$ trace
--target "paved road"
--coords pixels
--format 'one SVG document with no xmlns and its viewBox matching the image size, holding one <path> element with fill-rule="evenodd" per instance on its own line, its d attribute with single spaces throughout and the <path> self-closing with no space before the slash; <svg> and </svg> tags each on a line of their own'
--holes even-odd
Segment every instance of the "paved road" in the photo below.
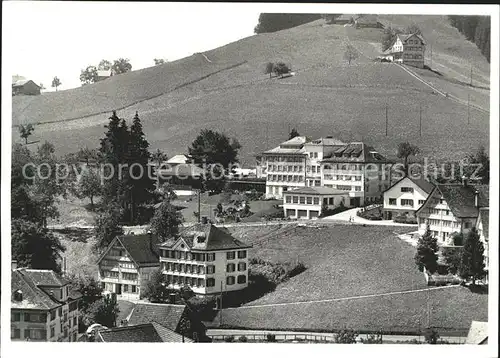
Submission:
<svg viewBox="0 0 500 358">
<path fill-rule="evenodd" d="M 418 226 L 413 224 L 408 224 L 396 223 L 391 220 L 381 220 L 377 221 L 373 220 L 369 220 L 362 218 L 357 215 L 357 211 L 361 208 L 353 208 L 337 214 L 320 219 L 318 222 L 322 223 L 330 220 L 334 220 L 348 222 L 350 218 L 354 224 L 361 224 L 379 226 L 391 226 L 414 227 Z"/>
<path fill-rule="evenodd" d="M 216 329 L 207 329 L 207 335 L 211 337 L 218 336 L 234 336 L 236 340 L 240 336 L 246 336 L 250 341 L 254 335 L 256 339 L 265 339 L 266 334 L 274 334 L 277 340 L 285 340 L 303 339 L 314 340 L 315 336 L 317 341 L 324 340 L 333 343 L 335 335 L 333 333 L 313 332 L 276 331 L 258 330 L 226 329 Z M 423 342 L 424 340 L 423 336 L 407 335 L 382 335 L 383 342 L 392 343 L 403 341 L 410 341 L 415 339 Z M 464 343 L 466 338 L 466 337 L 445 336 L 440 338 L 451 343 Z M 366 338 L 366 334 L 360 334 L 357 339 L 359 343 L 362 338 Z"/>
</svg>

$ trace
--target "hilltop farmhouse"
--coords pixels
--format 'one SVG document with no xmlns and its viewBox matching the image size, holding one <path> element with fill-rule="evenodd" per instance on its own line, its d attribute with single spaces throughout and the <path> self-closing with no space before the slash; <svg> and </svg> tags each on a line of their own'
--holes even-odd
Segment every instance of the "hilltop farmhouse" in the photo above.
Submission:
<svg viewBox="0 0 500 358">
<path fill-rule="evenodd" d="M 424 59 L 426 43 L 422 35 L 416 34 L 398 34 L 393 44 L 386 50 L 384 52 L 382 57 L 390 61 L 412 66 L 420 68 L 424 68 Z"/>
</svg>

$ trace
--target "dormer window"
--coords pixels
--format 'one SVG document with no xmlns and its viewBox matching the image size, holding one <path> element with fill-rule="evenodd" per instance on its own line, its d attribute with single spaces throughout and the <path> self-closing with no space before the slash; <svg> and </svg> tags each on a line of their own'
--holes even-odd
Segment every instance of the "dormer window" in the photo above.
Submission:
<svg viewBox="0 0 500 358">
<path fill-rule="evenodd" d="M 23 300 L 23 294 L 21 290 L 16 290 L 14 293 L 14 300 L 19 302 Z"/>
</svg>

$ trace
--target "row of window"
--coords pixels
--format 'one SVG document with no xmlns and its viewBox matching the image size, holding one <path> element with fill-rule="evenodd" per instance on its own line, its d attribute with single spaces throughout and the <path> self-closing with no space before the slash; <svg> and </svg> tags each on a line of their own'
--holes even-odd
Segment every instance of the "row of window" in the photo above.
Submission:
<svg viewBox="0 0 500 358">
<path fill-rule="evenodd" d="M 453 228 L 460 228 L 460 223 L 448 220 L 428 219 L 427 223 L 432 226 L 439 226 Z M 466 222 L 466 228 L 468 228 L 467 226 L 468 222 Z"/>
<path fill-rule="evenodd" d="M 201 278 L 187 277 L 183 276 L 171 275 L 166 275 L 166 282 L 169 286 L 170 284 L 175 285 L 188 285 L 194 287 L 206 287 L 214 287 L 216 282 L 214 278 L 208 278 L 205 280 Z M 243 284 L 247 282 L 247 278 L 246 275 L 238 275 L 237 277 L 233 276 L 226 276 L 226 285 L 233 285 L 237 282 L 239 284 Z"/>
<path fill-rule="evenodd" d="M 318 156 L 318 152 L 310 152 L 306 154 L 311 158 L 316 158 L 317 160 Z"/>
<path fill-rule="evenodd" d="M 277 175 L 273 174 L 273 175 L 268 174 L 267 179 L 267 181 L 276 181 L 280 182 L 284 181 L 291 182 L 303 182 L 304 180 L 304 176 L 300 175 Z"/>
<path fill-rule="evenodd" d="M 308 173 L 311 172 L 315 174 L 318 173 L 318 175 L 321 171 L 320 166 L 314 166 L 316 165 L 309 166 L 309 164 L 306 168 L 306 172 Z"/>
<path fill-rule="evenodd" d="M 274 165 L 268 164 L 268 172 L 277 172 L 275 171 L 282 172 L 302 172 L 304 167 L 301 165 Z"/>
<path fill-rule="evenodd" d="M 212 262 L 215 261 L 215 253 L 194 253 L 185 251 L 175 250 L 161 250 L 161 257 L 192 261 Z"/>
<path fill-rule="evenodd" d="M 24 313 L 23 316 L 23 321 L 25 322 L 42 323 L 46 323 L 47 321 L 47 314 L 45 313 Z M 11 321 L 14 322 L 20 322 L 21 320 L 21 313 L 19 312 L 11 312 Z"/>
<path fill-rule="evenodd" d="M 413 207 L 414 205 L 414 201 L 411 199 L 401 199 L 400 201 L 400 205 L 403 206 L 408 206 Z M 393 205 L 396 206 L 397 204 L 397 198 L 389 198 L 389 205 Z M 425 201 L 426 200 L 418 200 L 418 205 L 422 205 Z"/>
<path fill-rule="evenodd" d="M 307 186 L 311 187 L 316 186 L 321 186 L 321 181 L 319 180 L 308 180 L 306 181 Z"/>
<path fill-rule="evenodd" d="M 421 54 L 412 54 L 404 53 L 404 58 L 407 59 L 421 59 L 423 58 Z"/>
<path fill-rule="evenodd" d="M 47 338 L 47 331 L 44 329 L 25 329 L 24 332 L 24 338 L 28 340 L 46 340 Z M 20 333 L 21 333 L 20 329 L 15 328 L 11 328 L 11 339 L 20 339 Z"/>
<path fill-rule="evenodd" d="M 304 158 L 301 156 L 267 156 L 267 161 L 272 162 L 303 162 Z"/>
<path fill-rule="evenodd" d="M 422 51 L 422 47 L 407 46 L 406 45 L 404 49 L 407 51 Z"/>
<path fill-rule="evenodd" d="M 429 214 L 434 215 L 446 215 L 446 216 L 450 215 L 450 210 L 445 209 L 443 210 L 441 209 L 429 208 L 428 211 Z"/>
</svg>

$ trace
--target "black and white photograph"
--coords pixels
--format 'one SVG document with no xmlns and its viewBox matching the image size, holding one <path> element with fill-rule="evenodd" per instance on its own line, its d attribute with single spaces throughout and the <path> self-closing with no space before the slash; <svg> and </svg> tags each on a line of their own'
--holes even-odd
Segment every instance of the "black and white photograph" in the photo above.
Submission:
<svg viewBox="0 0 500 358">
<path fill-rule="evenodd" d="M 365 344 L 383 344 L 379 353 L 388 356 L 414 355 L 494 357 L 498 354 L 499 14 L 499 5 L 215 3 L 9 1 L 2 4 L 2 320 L 1 355 L 5 358 L 54 354 L 73 356 L 134 356 L 144 354 L 200 354 L 318 355 L 375 354 Z M 187 350 L 181 343 L 208 343 Z M 133 343 L 174 343 L 167 346 Z"/>
</svg>

